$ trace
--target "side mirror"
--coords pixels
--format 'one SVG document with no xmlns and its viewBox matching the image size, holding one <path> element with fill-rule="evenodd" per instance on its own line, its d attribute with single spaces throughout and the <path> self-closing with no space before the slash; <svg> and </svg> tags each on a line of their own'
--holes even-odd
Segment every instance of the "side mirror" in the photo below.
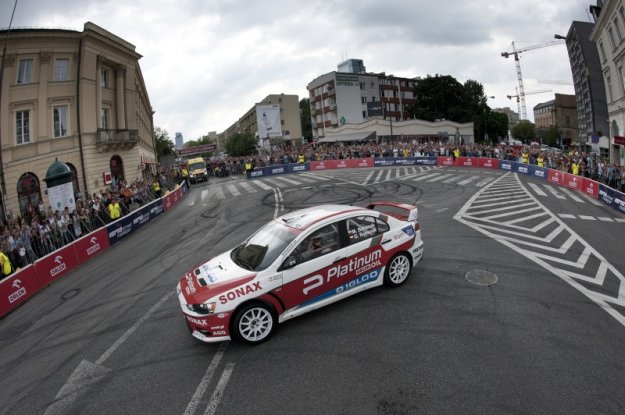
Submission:
<svg viewBox="0 0 625 415">
<path fill-rule="evenodd" d="M 283 270 L 292 268 L 293 267 L 298 264 L 296 257 L 293 255 L 289 255 L 285 260 L 282 265 L 281 265 L 279 270 Z"/>
</svg>

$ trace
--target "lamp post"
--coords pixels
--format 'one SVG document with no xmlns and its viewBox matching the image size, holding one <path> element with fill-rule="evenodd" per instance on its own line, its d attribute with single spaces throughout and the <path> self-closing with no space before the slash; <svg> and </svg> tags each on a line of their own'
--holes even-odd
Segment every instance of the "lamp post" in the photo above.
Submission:
<svg viewBox="0 0 625 415">
<path fill-rule="evenodd" d="M 485 143 L 487 139 L 488 141 L 488 134 L 486 128 L 486 112 L 483 117 L 484 131 L 484 141 Z M 486 99 L 493 99 L 496 97 L 494 96 L 487 96 Z"/>
</svg>

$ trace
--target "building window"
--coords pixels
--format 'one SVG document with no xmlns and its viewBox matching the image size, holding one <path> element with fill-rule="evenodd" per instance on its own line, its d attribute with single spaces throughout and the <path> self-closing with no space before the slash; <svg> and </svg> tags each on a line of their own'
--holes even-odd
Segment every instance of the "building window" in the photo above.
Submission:
<svg viewBox="0 0 625 415">
<path fill-rule="evenodd" d="M 608 28 L 608 33 L 612 48 L 613 49 L 617 48 L 616 47 L 616 43 L 613 32 L 612 27 Z"/>
<path fill-rule="evenodd" d="M 614 98 L 613 99 L 613 94 L 611 82 L 611 78 L 608 74 L 606 77 L 606 87 L 607 89 L 609 102 L 613 102 Z"/>
<path fill-rule="evenodd" d="M 101 72 L 101 78 L 100 87 L 103 88 L 108 88 L 109 86 L 109 71 L 106 69 L 102 69 Z"/>
<path fill-rule="evenodd" d="M 17 84 L 32 83 L 32 79 L 33 59 L 23 59 L 19 61 L 19 66 Z"/>
<path fill-rule="evenodd" d="M 367 118 L 366 111 L 362 111 L 362 116 L 363 118 Z"/>
<path fill-rule="evenodd" d="M 366 102 L 366 97 L 361 97 L 361 104 L 365 104 Z"/>
<path fill-rule="evenodd" d="M 598 43 L 599 47 L 599 50 L 601 61 L 604 62 L 606 61 L 606 55 L 604 50 L 603 43 L 601 42 Z"/>
<path fill-rule="evenodd" d="M 54 137 L 63 137 L 68 135 L 68 105 L 63 105 L 61 106 L 55 106 L 53 109 L 53 119 Z"/>
<path fill-rule="evenodd" d="M 109 129 L 109 120 L 110 122 L 109 115 L 109 109 L 107 108 L 102 108 L 101 113 L 101 128 L 107 130 Z"/>
<path fill-rule="evenodd" d="M 59 58 L 55 60 L 54 69 L 54 81 L 65 81 L 69 80 L 69 58 Z"/>
<path fill-rule="evenodd" d="M 28 172 L 25 173 L 18 179 L 17 186 L 18 201 L 21 215 L 26 218 L 32 218 L 32 211 L 37 208 L 41 200 L 41 196 L 39 180 L 35 174 Z"/>
<path fill-rule="evenodd" d="M 17 144 L 22 144 L 30 142 L 30 110 L 24 110 L 22 111 L 16 111 L 16 140 Z"/>
<path fill-rule="evenodd" d="M 619 44 L 620 44 L 623 39 L 617 18 L 615 17 L 613 21 L 617 39 Z"/>
</svg>

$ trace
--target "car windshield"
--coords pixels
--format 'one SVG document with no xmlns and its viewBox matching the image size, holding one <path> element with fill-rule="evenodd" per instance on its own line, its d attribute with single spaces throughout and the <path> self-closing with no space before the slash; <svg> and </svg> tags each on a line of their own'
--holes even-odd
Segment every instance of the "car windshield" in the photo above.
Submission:
<svg viewBox="0 0 625 415">
<path fill-rule="evenodd" d="M 194 170 L 205 169 L 205 165 L 203 163 L 197 162 L 199 163 L 192 163 L 189 167 L 190 170 Z"/>
<path fill-rule="evenodd" d="M 257 271 L 265 269 L 275 261 L 275 260 L 293 240 L 297 236 L 297 232 L 277 222 L 272 221 L 259 230 L 239 246 L 232 251 L 231 256 L 232 260 L 238 265 L 246 269 Z"/>
</svg>

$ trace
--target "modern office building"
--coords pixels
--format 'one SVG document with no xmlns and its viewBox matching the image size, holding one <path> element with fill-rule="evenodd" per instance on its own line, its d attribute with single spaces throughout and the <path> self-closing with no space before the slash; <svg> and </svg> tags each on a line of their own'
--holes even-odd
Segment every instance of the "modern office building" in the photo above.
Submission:
<svg viewBox="0 0 625 415">
<path fill-rule="evenodd" d="M 6 219 L 7 212 L 24 217 L 28 205 L 37 206 L 42 200 L 46 207 L 49 203 L 44 180 L 50 166 L 57 160 L 66 164 L 74 174 L 73 191 L 76 196 L 101 190 L 107 185 L 149 176 L 157 170 L 153 129 L 153 112 L 139 64 L 141 56 L 130 43 L 88 21 L 82 31 L 54 29 L 13 29 L 8 35 L 6 53 L 3 57 L 0 84 L 0 189 L 2 193 L 2 219 Z M 2 38 L 6 37 L 6 31 L 0 31 Z"/>
<path fill-rule="evenodd" d="M 597 45 L 589 39 L 595 24 L 588 22 L 573 21 L 566 36 L 555 35 L 559 38 L 564 38 L 566 42 L 574 84 L 579 128 L 579 136 L 573 143 L 583 146 L 589 144 L 594 140 L 609 133 L 608 118 L 608 112 L 604 82 L 599 54 Z M 606 144 L 604 151 L 608 150 Z"/>
<path fill-rule="evenodd" d="M 298 96 L 296 95 L 278 94 L 273 94 L 266 97 L 252 107 L 240 118 L 223 132 L 219 134 L 217 139 L 219 144 L 223 145 L 227 142 L 228 138 L 238 133 L 251 133 L 259 140 L 259 144 L 264 147 L 269 146 L 281 146 L 290 145 L 299 148 L 302 143 L 303 137 Z M 263 112 L 266 114 L 274 114 L 271 124 L 271 133 L 267 135 L 267 128 L 264 124 L 259 125 L 258 120 L 265 120 L 268 118 L 263 118 Z M 274 108 L 273 111 L 266 110 L 270 107 Z"/>
<path fill-rule="evenodd" d="M 625 50 L 625 2 L 621 0 L 605 0 L 597 2 L 597 6 L 590 6 L 590 10 L 595 22 L 594 27 L 590 35 L 590 40 L 596 44 L 599 54 L 599 60 L 605 88 L 609 125 L 608 143 L 610 161 L 623 165 L 625 161 L 625 64 L 623 57 Z"/>
<path fill-rule="evenodd" d="M 574 145 L 577 141 L 579 137 L 578 116 L 575 95 L 555 94 L 555 99 L 542 103 L 537 104 L 533 109 L 535 123 L 535 128 L 539 131 L 539 135 L 556 126 L 561 131 L 561 144 L 567 146 Z"/>
<path fill-rule="evenodd" d="M 178 150 L 182 149 L 184 145 L 184 141 L 182 133 L 178 132 L 176 132 L 175 135 L 175 149 Z"/>
<path fill-rule="evenodd" d="M 319 76 L 307 85 L 310 101 L 313 138 L 315 140 L 325 137 L 327 128 L 337 128 L 346 124 L 360 124 L 373 119 L 386 119 L 390 122 L 396 122 L 408 120 L 412 118 L 410 114 L 406 109 L 407 105 L 415 103 L 415 86 L 416 78 L 407 78 L 397 77 L 383 73 L 366 73 L 362 60 L 353 59 L 342 62 L 338 66 L 338 70 Z"/>
</svg>

